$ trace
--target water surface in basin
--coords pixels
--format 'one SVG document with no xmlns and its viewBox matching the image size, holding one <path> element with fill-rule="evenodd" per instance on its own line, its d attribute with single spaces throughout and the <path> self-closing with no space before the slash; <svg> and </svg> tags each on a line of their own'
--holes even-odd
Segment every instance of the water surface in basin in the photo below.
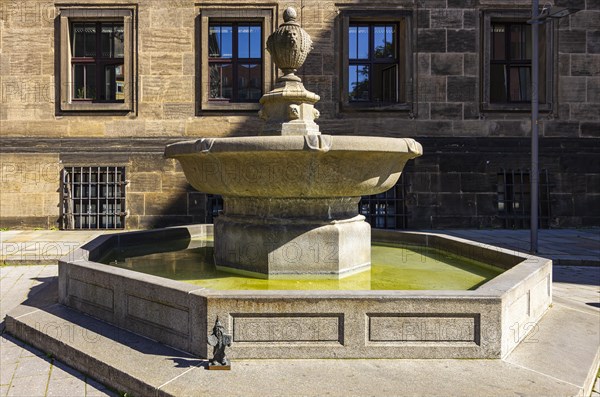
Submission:
<svg viewBox="0 0 600 397">
<path fill-rule="evenodd" d="M 339 279 L 310 278 L 278 279 L 264 279 L 245 276 L 218 270 L 214 264 L 212 241 L 185 242 L 177 244 L 170 243 L 164 246 L 140 246 L 115 249 L 101 261 L 106 264 L 189 283 L 203 287 L 218 290 L 465 290 L 474 289 L 501 273 L 502 269 L 466 258 L 428 247 L 407 246 L 378 243 L 372 245 L 372 264 L 371 269 Z"/>
</svg>

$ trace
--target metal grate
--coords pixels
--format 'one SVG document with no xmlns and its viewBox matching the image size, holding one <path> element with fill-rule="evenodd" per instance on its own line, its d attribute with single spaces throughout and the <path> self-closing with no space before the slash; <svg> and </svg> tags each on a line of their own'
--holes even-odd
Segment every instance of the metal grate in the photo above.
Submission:
<svg viewBox="0 0 600 397">
<path fill-rule="evenodd" d="M 392 229 L 403 229 L 407 228 L 407 224 L 408 214 L 405 201 L 406 193 L 406 186 L 402 175 L 399 181 L 392 189 L 380 194 L 369 196 L 363 196 L 359 204 L 359 213 L 365 216 L 367 221 L 372 227 Z M 206 205 L 206 223 L 213 223 L 215 219 L 223 208 L 223 198 L 219 195 L 207 194 Z"/>
<path fill-rule="evenodd" d="M 502 219 L 504 228 L 513 229 L 526 229 L 530 227 L 530 210 L 531 206 L 530 183 L 530 175 L 529 170 L 502 170 L 498 173 L 497 196 L 497 203 L 499 218 Z M 548 228 L 551 213 L 550 208 L 550 188 L 548 174 L 547 170 L 541 170 L 539 177 L 539 227 L 544 228 Z"/>
<path fill-rule="evenodd" d="M 402 174 L 398 182 L 392 189 L 380 194 L 368 196 L 363 196 L 359 204 L 359 213 L 365 216 L 368 223 L 374 228 L 393 229 L 406 229 L 408 226 L 408 213 L 405 199 L 407 190 L 405 182 L 404 174 Z"/>
<path fill-rule="evenodd" d="M 206 200 L 205 221 L 207 223 L 214 223 L 214 218 L 216 218 L 223 209 L 223 200 L 221 195 L 207 194 Z"/>
<path fill-rule="evenodd" d="M 125 167 L 106 166 L 66 167 L 62 170 L 62 229 L 119 229 L 124 228 L 126 212 L 125 187 L 127 183 L 125 176 Z"/>
</svg>

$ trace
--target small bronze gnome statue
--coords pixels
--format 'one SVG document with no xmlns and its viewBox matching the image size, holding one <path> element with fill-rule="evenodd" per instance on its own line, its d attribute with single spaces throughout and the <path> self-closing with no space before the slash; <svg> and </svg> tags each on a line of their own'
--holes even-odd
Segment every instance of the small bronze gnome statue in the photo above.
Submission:
<svg viewBox="0 0 600 397">
<path fill-rule="evenodd" d="M 232 336 L 225 334 L 225 330 L 218 317 L 217 317 L 212 334 L 208 336 L 208 344 L 213 347 L 213 357 L 209 362 L 208 370 L 230 370 L 230 363 L 225 353 L 225 348 L 230 347 L 232 343 Z"/>
</svg>

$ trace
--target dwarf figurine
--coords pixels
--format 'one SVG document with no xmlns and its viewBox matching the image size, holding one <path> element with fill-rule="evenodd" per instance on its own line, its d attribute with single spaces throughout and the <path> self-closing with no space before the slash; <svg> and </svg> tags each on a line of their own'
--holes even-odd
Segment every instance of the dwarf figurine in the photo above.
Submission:
<svg viewBox="0 0 600 397">
<path fill-rule="evenodd" d="M 225 330 L 218 317 L 217 317 L 212 334 L 208 336 L 208 344 L 213 347 L 213 358 L 209 361 L 209 365 L 208 369 L 219 369 L 230 370 L 230 363 L 225 354 L 225 348 L 230 347 L 232 343 L 232 336 L 225 334 Z"/>
</svg>

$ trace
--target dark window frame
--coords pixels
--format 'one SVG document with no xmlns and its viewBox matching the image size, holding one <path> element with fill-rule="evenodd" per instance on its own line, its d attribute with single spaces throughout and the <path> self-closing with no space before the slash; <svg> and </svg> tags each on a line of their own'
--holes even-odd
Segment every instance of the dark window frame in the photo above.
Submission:
<svg viewBox="0 0 600 397">
<path fill-rule="evenodd" d="M 123 20 L 82 21 L 74 20 L 70 22 L 71 54 L 71 76 L 75 74 L 74 70 L 76 65 L 95 65 L 96 69 L 95 84 L 97 93 L 106 84 L 102 72 L 106 66 L 117 65 L 124 65 L 125 57 L 103 57 L 102 54 L 101 30 L 103 24 L 123 24 Z M 85 56 L 81 57 L 77 57 L 73 55 L 74 51 L 74 43 L 72 40 L 76 24 L 95 24 L 95 50 L 96 55 L 92 57 Z M 77 98 L 75 94 L 75 84 L 72 84 L 71 100 L 82 103 L 124 103 L 126 100 L 119 100 L 93 99 L 87 97 L 87 92 L 85 98 Z M 115 85 L 115 94 L 117 93 L 117 89 Z M 122 29 L 125 29 L 124 24 Z"/>
<path fill-rule="evenodd" d="M 96 113 L 122 115 L 136 112 L 137 102 L 137 76 L 135 72 L 137 65 L 136 7 L 132 6 L 104 7 L 100 4 L 88 7 L 78 6 L 61 8 L 59 21 L 60 33 L 60 41 L 58 54 L 60 67 L 60 72 L 57 81 L 56 96 L 60 98 L 57 112 L 62 115 L 86 113 L 87 114 Z M 109 101 L 102 101 L 80 100 L 73 98 L 73 72 L 71 30 L 72 24 L 79 22 L 87 23 L 106 22 L 122 22 L 124 27 L 123 90 L 123 102 Z"/>
<path fill-rule="evenodd" d="M 227 64 L 231 65 L 232 79 L 232 99 L 222 98 L 208 98 L 209 102 L 232 103 L 258 103 L 259 99 L 248 101 L 240 100 L 238 96 L 239 92 L 238 79 L 238 66 L 241 64 L 259 65 L 260 69 L 261 80 L 259 84 L 261 88 L 261 97 L 264 93 L 263 88 L 263 80 L 264 78 L 262 73 L 264 53 L 265 51 L 262 44 L 260 50 L 261 54 L 260 58 L 239 58 L 239 51 L 238 30 L 240 26 L 260 26 L 261 30 L 261 43 L 265 43 L 264 30 L 262 22 L 237 20 L 235 21 L 220 21 L 217 17 L 209 23 L 209 28 L 214 25 L 231 25 L 232 29 L 232 58 L 216 57 L 211 57 L 209 52 L 208 58 L 209 72 L 208 78 L 210 87 L 210 68 L 211 64 Z"/>
<path fill-rule="evenodd" d="M 481 10 L 481 24 L 482 40 L 480 62 L 481 99 L 480 104 L 481 112 L 531 112 L 531 103 L 526 101 L 522 102 L 491 102 L 491 77 L 492 23 L 507 24 L 524 24 L 530 17 L 531 13 L 530 9 L 517 10 Z M 554 44 L 556 40 L 556 29 L 552 20 L 544 24 L 545 38 L 540 30 L 540 40 L 544 40 L 546 50 L 544 59 L 545 65 L 540 62 L 540 76 L 546 75 L 544 81 L 540 77 L 540 84 L 544 84 L 545 94 L 545 103 L 540 103 L 539 108 L 541 112 L 549 113 L 554 111 L 554 105 L 557 94 L 556 78 L 555 74 L 557 58 Z"/>
<path fill-rule="evenodd" d="M 413 114 L 416 88 L 414 85 L 417 81 L 413 76 L 413 71 L 415 70 L 413 48 L 416 48 L 414 41 L 416 37 L 415 26 L 413 22 L 413 12 L 409 10 L 342 10 L 340 15 L 341 69 L 340 73 L 341 79 L 339 97 L 339 107 L 342 112 L 405 112 Z M 349 28 L 351 24 L 367 24 L 374 25 L 395 24 L 397 28 L 396 38 L 398 75 L 397 79 L 398 87 L 398 103 L 384 104 L 375 102 L 357 101 L 351 101 L 349 97 L 349 67 L 351 63 L 349 56 Z M 369 47 L 373 46 L 370 39 Z"/>
<path fill-rule="evenodd" d="M 262 93 L 269 92 L 273 87 L 275 79 L 275 68 L 272 62 L 269 52 L 265 50 L 266 46 L 266 38 L 271 34 L 276 23 L 276 6 L 244 7 L 230 7 L 203 5 L 199 10 L 199 16 L 197 22 L 197 46 L 198 52 L 196 56 L 198 63 L 196 70 L 196 114 L 200 115 L 205 112 L 234 112 L 257 111 L 261 108 L 259 102 L 234 102 L 209 99 L 210 86 L 209 57 L 209 25 L 214 22 L 227 23 L 231 22 L 260 23 L 262 27 L 262 71 Z"/>
<path fill-rule="evenodd" d="M 369 98 L 367 102 L 374 103 L 373 96 L 374 88 L 372 82 L 375 80 L 373 76 L 376 65 L 388 65 L 398 67 L 396 78 L 396 85 L 400 76 L 399 66 L 400 58 L 400 44 L 398 38 L 400 26 L 395 22 L 388 23 L 370 22 L 355 22 L 351 21 L 348 28 L 357 27 L 355 28 L 366 27 L 368 30 L 368 58 L 348 58 L 349 68 L 353 66 L 367 66 L 369 71 Z M 395 29 L 395 34 L 396 38 L 394 51 L 395 57 L 377 57 L 373 41 L 376 27 L 382 27 L 386 28 L 392 25 Z M 396 105 L 400 96 L 398 86 L 395 90 L 396 101 L 387 103 Z M 349 103 L 364 102 L 359 100 L 354 100 L 349 96 Z M 350 78 L 350 71 L 348 73 Z"/>
</svg>

